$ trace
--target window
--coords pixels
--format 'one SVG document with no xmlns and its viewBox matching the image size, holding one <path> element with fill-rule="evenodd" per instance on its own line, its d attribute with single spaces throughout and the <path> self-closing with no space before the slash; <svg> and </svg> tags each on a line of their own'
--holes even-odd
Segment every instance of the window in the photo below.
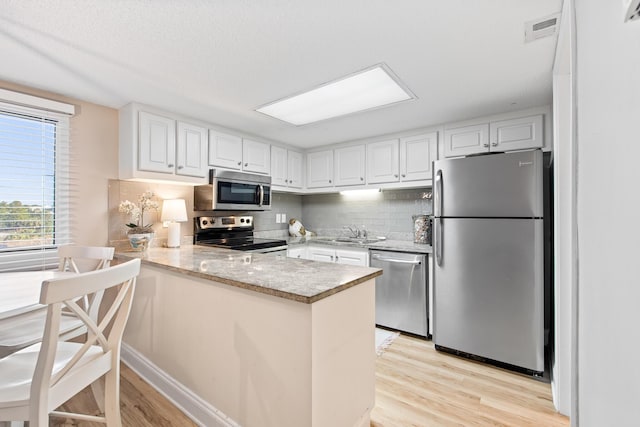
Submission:
<svg viewBox="0 0 640 427">
<path fill-rule="evenodd" d="M 57 264 L 56 247 L 70 242 L 69 224 L 71 195 L 69 143 L 69 115 L 40 107 L 41 102 L 56 102 L 17 93 L 20 97 L 21 105 L 9 102 L 0 101 L 0 271 L 54 268 Z M 0 99 L 6 99 L 8 91 L 1 91 Z M 24 106 L 25 96 L 32 106 Z"/>
</svg>

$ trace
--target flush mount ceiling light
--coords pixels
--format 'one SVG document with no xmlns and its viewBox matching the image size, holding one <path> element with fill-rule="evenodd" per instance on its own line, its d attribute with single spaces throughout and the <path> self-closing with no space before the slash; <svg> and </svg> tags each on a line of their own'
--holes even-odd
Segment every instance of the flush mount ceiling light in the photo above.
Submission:
<svg viewBox="0 0 640 427">
<path fill-rule="evenodd" d="M 325 84 L 312 90 L 259 107 L 256 111 L 298 126 L 381 107 L 417 98 L 398 79 L 386 64 L 379 64 L 367 69 Z"/>
</svg>

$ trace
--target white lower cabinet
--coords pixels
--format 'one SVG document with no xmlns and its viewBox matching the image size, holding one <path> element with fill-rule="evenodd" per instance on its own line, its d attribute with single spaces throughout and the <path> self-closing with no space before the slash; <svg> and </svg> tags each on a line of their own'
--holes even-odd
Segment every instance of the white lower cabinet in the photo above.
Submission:
<svg viewBox="0 0 640 427">
<path fill-rule="evenodd" d="M 324 262 L 329 262 L 341 264 L 365 266 L 369 266 L 369 254 L 367 249 L 337 249 L 327 246 L 317 246 L 311 245 L 307 247 L 307 259 Z"/>
<path fill-rule="evenodd" d="M 363 266 L 369 266 L 369 254 L 368 250 L 356 250 L 336 249 L 335 254 L 336 262 L 340 264 L 354 265 Z"/>
<path fill-rule="evenodd" d="M 307 247 L 304 245 L 295 245 L 297 246 L 292 246 L 288 247 L 287 252 L 287 257 L 294 258 L 303 259 L 307 259 Z"/>
</svg>

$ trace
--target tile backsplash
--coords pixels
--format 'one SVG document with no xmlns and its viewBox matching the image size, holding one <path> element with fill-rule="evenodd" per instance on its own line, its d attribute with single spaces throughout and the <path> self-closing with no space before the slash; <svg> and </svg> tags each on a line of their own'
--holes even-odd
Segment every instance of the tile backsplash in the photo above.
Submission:
<svg viewBox="0 0 640 427">
<path fill-rule="evenodd" d="M 432 214 L 431 188 L 415 188 L 417 189 L 385 190 L 365 198 L 355 198 L 337 193 L 329 194 L 307 195 L 303 196 L 302 209 L 303 223 L 306 229 L 313 231 L 320 235 L 333 236 L 348 235 L 348 231 L 344 227 L 354 225 L 361 229 L 365 228 L 370 236 L 381 236 L 396 240 L 413 240 L 413 225 L 412 216 L 418 214 Z"/>
<path fill-rule="evenodd" d="M 345 226 L 354 225 L 366 229 L 370 236 L 382 236 L 396 240 L 413 240 L 413 227 L 412 214 L 432 214 L 431 188 L 416 188 L 418 189 L 386 190 L 366 198 L 352 198 L 336 193 L 332 194 L 298 195 L 283 193 L 273 193 L 272 198 L 272 209 L 268 211 L 242 212 L 215 212 L 215 216 L 238 214 L 254 215 L 255 236 L 269 238 L 283 238 L 288 236 L 288 220 L 295 218 L 299 219 L 307 229 L 315 232 L 319 235 L 332 236 L 346 235 Z M 128 245 L 126 223 L 130 222 L 130 218 L 117 210 L 120 201 L 129 200 L 135 203 L 144 191 L 153 191 L 160 206 L 159 210 L 145 214 L 145 223 L 152 223 L 156 237 L 151 245 L 160 246 L 166 243 L 167 229 L 162 227 L 161 216 L 162 201 L 166 199 L 183 198 L 187 204 L 188 222 L 181 223 L 182 245 L 191 244 L 193 239 L 193 216 L 207 215 L 212 213 L 193 212 L 193 187 L 189 186 L 116 180 L 109 180 L 109 222 L 108 227 L 110 244 L 118 248 Z M 286 222 L 277 224 L 276 219 L 277 214 L 286 214 Z"/>
</svg>

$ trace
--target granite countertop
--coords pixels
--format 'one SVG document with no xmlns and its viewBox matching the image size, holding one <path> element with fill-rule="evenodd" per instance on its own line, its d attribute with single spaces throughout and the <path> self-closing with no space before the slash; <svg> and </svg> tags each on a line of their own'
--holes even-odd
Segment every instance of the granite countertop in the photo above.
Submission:
<svg viewBox="0 0 640 427">
<path fill-rule="evenodd" d="M 186 245 L 179 248 L 165 248 L 153 247 L 144 252 L 116 252 L 116 259 L 124 260 L 140 258 L 143 265 L 148 265 L 191 276 L 214 281 L 237 287 L 304 303 L 312 303 L 381 275 L 382 269 L 320 262 L 290 258 L 281 255 L 250 253 L 232 250 L 190 245 Z"/>
<path fill-rule="evenodd" d="M 381 240 L 374 243 L 365 243 L 337 241 L 335 237 L 313 236 L 309 237 L 289 237 L 287 241 L 290 246 L 313 244 L 318 244 L 342 247 L 346 247 L 370 249 L 388 250 L 392 251 L 416 253 L 428 254 L 432 253 L 432 246 L 428 244 L 419 244 L 411 241 L 397 240 Z"/>
</svg>

